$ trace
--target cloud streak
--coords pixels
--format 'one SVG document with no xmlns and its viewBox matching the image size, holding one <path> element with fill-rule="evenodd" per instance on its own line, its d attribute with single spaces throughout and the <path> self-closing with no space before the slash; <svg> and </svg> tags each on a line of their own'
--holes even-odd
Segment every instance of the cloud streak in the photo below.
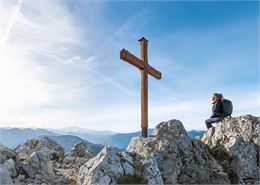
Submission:
<svg viewBox="0 0 260 185">
<path fill-rule="evenodd" d="M 0 122 L 9 124 L 5 126 L 67 127 L 72 126 L 85 127 L 91 129 L 120 131 L 125 132 L 138 130 L 140 126 L 140 75 L 138 70 L 128 64 L 122 62 L 119 58 L 119 51 L 124 47 L 139 56 L 139 45 L 137 39 L 143 35 L 149 35 L 149 61 L 151 65 L 163 72 L 163 79 L 159 81 L 149 78 L 149 123 L 151 127 L 160 122 L 175 118 L 180 119 L 188 130 L 195 129 L 205 129 L 204 121 L 211 113 L 211 106 L 209 98 L 213 91 L 222 91 L 226 97 L 232 100 L 235 106 L 234 115 L 249 113 L 259 115 L 260 106 L 256 101 L 259 97 L 256 86 L 256 81 L 249 81 L 238 83 L 227 83 L 226 80 L 232 81 L 234 77 L 239 77 L 238 73 L 252 79 L 255 73 L 255 69 L 251 67 L 244 71 L 238 72 L 249 65 L 245 62 L 255 57 L 254 52 L 239 53 L 243 47 L 232 47 L 240 42 L 226 42 L 236 32 L 235 38 L 249 31 L 253 26 L 248 23 L 243 22 L 239 25 L 235 23 L 228 28 L 216 27 L 205 30 L 176 30 L 158 35 L 155 28 L 148 27 L 155 21 L 153 9 L 148 10 L 149 6 L 136 10 L 119 23 L 113 23 L 114 19 L 109 17 L 103 18 L 102 10 L 106 9 L 106 3 L 83 3 L 82 7 L 75 3 L 73 11 L 67 4 L 57 1 L 25 1 L 19 4 L 15 3 L 0 3 L 0 11 L 3 15 L 1 21 L 1 50 L 0 85 L 1 89 L 0 94 L 1 114 Z M 218 67 L 217 62 L 226 67 L 219 73 L 211 70 Z M 250 45 L 252 38 L 240 38 L 241 42 Z M 253 59 L 250 64 L 254 66 L 257 63 Z"/>
<path fill-rule="evenodd" d="M 52 100 L 50 93 L 53 89 L 59 88 L 44 79 L 46 74 L 48 74 L 48 63 L 52 64 L 52 60 L 41 60 L 38 56 L 45 52 L 54 57 L 61 54 L 60 50 L 64 50 L 68 49 L 68 45 L 75 45 L 80 44 L 80 39 L 77 35 L 78 31 L 74 29 L 74 26 L 65 11 L 62 10 L 59 5 L 46 1 L 39 2 L 35 4 L 31 4 L 27 2 L 18 1 L 17 3 L 13 2 L 7 3 L 0 3 L 2 15 L 6 15 L 1 20 L 1 27 L 3 31 L 1 34 L 1 62 L 0 85 L 3 90 L 0 92 L 1 96 L 0 101 L 4 106 L 2 111 L 7 119 L 16 117 L 17 112 L 24 109 L 38 105 L 39 106 Z M 36 10 L 37 14 L 33 14 Z"/>
</svg>

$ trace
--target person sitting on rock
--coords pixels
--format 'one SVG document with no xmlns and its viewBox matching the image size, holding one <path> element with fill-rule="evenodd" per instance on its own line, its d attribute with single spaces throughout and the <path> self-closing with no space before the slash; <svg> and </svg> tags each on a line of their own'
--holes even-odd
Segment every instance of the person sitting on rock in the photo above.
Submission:
<svg viewBox="0 0 260 185">
<path fill-rule="evenodd" d="M 213 93 L 212 98 L 212 105 L 213 103 L 212 110 L 212 114 L 210 118 L 205 121 L 205 122 L 207 129 L 211 128 L 212 127 L 212 123 L 215 123 L 220 121 L 224 118 L 223 105 L 222 101 L 223 99 L 223 95 L 219 93 Z"/>
</svg>

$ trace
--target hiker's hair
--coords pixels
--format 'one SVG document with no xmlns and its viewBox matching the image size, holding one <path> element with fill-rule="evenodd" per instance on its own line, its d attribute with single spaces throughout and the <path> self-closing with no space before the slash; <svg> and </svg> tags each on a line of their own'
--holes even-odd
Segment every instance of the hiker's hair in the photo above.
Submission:
<svg viewBox="0 0 260 185">
<path fill-rule="evenodd" d="M 224 98 L 222 94 L 220 93 L 213 93 L 213 96 L 217 97 L 217 98 L 222 100 Z"/>
</svg>

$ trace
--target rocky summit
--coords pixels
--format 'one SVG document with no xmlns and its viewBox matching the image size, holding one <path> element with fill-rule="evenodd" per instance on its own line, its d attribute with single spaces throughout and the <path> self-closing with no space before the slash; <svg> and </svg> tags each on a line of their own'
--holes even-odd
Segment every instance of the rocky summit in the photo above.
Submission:
<svg viewBox="0 0 260 185">
<path fill-rule="evenodd" d="M 259 182 L 259 178 L 260 174 L 259 169 L 259 161 L 260 139 L 260 117 L 256 117 L 249 115 L 245 115 L 240 117 L 232 118 L 226 118 L 221 122 L 217 124 L 206 132 L 199 140 L 206 144 L 209 150 L 213 156 L 223 168 L 228 175 L 230 180 L 232 184 L 245 183 L 252 183 Z"/>
<path fill-rule="evenodd" d="M 37 184 L 41 185 L 54 184 L 100 185 L 119 184 L 232 184 L 260 184 L 259 176 L 260 118 L 249 115 L 244 115 L 238 117 L 226 118 L 207 131 L 203 136 L 192 139 L 188 136 L 183 124 L 177 120 L 172 120 L 160 123 L 155 127 L 152 134 L 147 138 L 137 137 L 133 137 L 126 150 L 121 152 L 110 146 L 106 146 L 96 156 L 91 152 L 87 143 L 81 142 L 77 144 L 65 155 L 63 148 L 53 140 L 47 137 L 29 140 L 25 143 L 18 146 L 13 150 L 0 144 L 0 184 Z"/>
<path fill-rule="evenodd" d="M 136 137 L 138 138 L 133 138 L 128 147 L 127 150 L 133 152 L 137 152 L 140 156 L 145 156 L 149 155 L 154 157 L 156 161 L 160 171 L 163 179 L 166 184 L 174 184 L 178 183 L 185 184 L 207 184 L 211 183 L 218 184 L 218 183 L 223 184 L 230 183 L 227 175 L 224 171 L 222 167 L 213 157 L 207 149 L 206 145 L 199 141 L 189 138 L 181 122 L 177 120 L 172 120 L 170 121 L 161 123 L 155 127 L 154 132 L 154 137 L 146 138 Z"/>
</svg>

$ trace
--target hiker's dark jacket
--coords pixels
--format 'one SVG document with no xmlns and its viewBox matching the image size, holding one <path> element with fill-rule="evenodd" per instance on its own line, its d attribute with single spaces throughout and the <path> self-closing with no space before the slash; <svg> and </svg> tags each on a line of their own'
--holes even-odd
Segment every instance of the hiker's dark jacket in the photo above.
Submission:
<svg viewBox="0 0 260 185">
<path fill-rule="evenodd" d="M 217 100 L 213 103 L 212 110 L 212 114 L 210 118 L 219 117 L 223 118 L 224 117 L 223 112 L 223 105 L 221 100 L 219 99 Z"/>
</svg>

